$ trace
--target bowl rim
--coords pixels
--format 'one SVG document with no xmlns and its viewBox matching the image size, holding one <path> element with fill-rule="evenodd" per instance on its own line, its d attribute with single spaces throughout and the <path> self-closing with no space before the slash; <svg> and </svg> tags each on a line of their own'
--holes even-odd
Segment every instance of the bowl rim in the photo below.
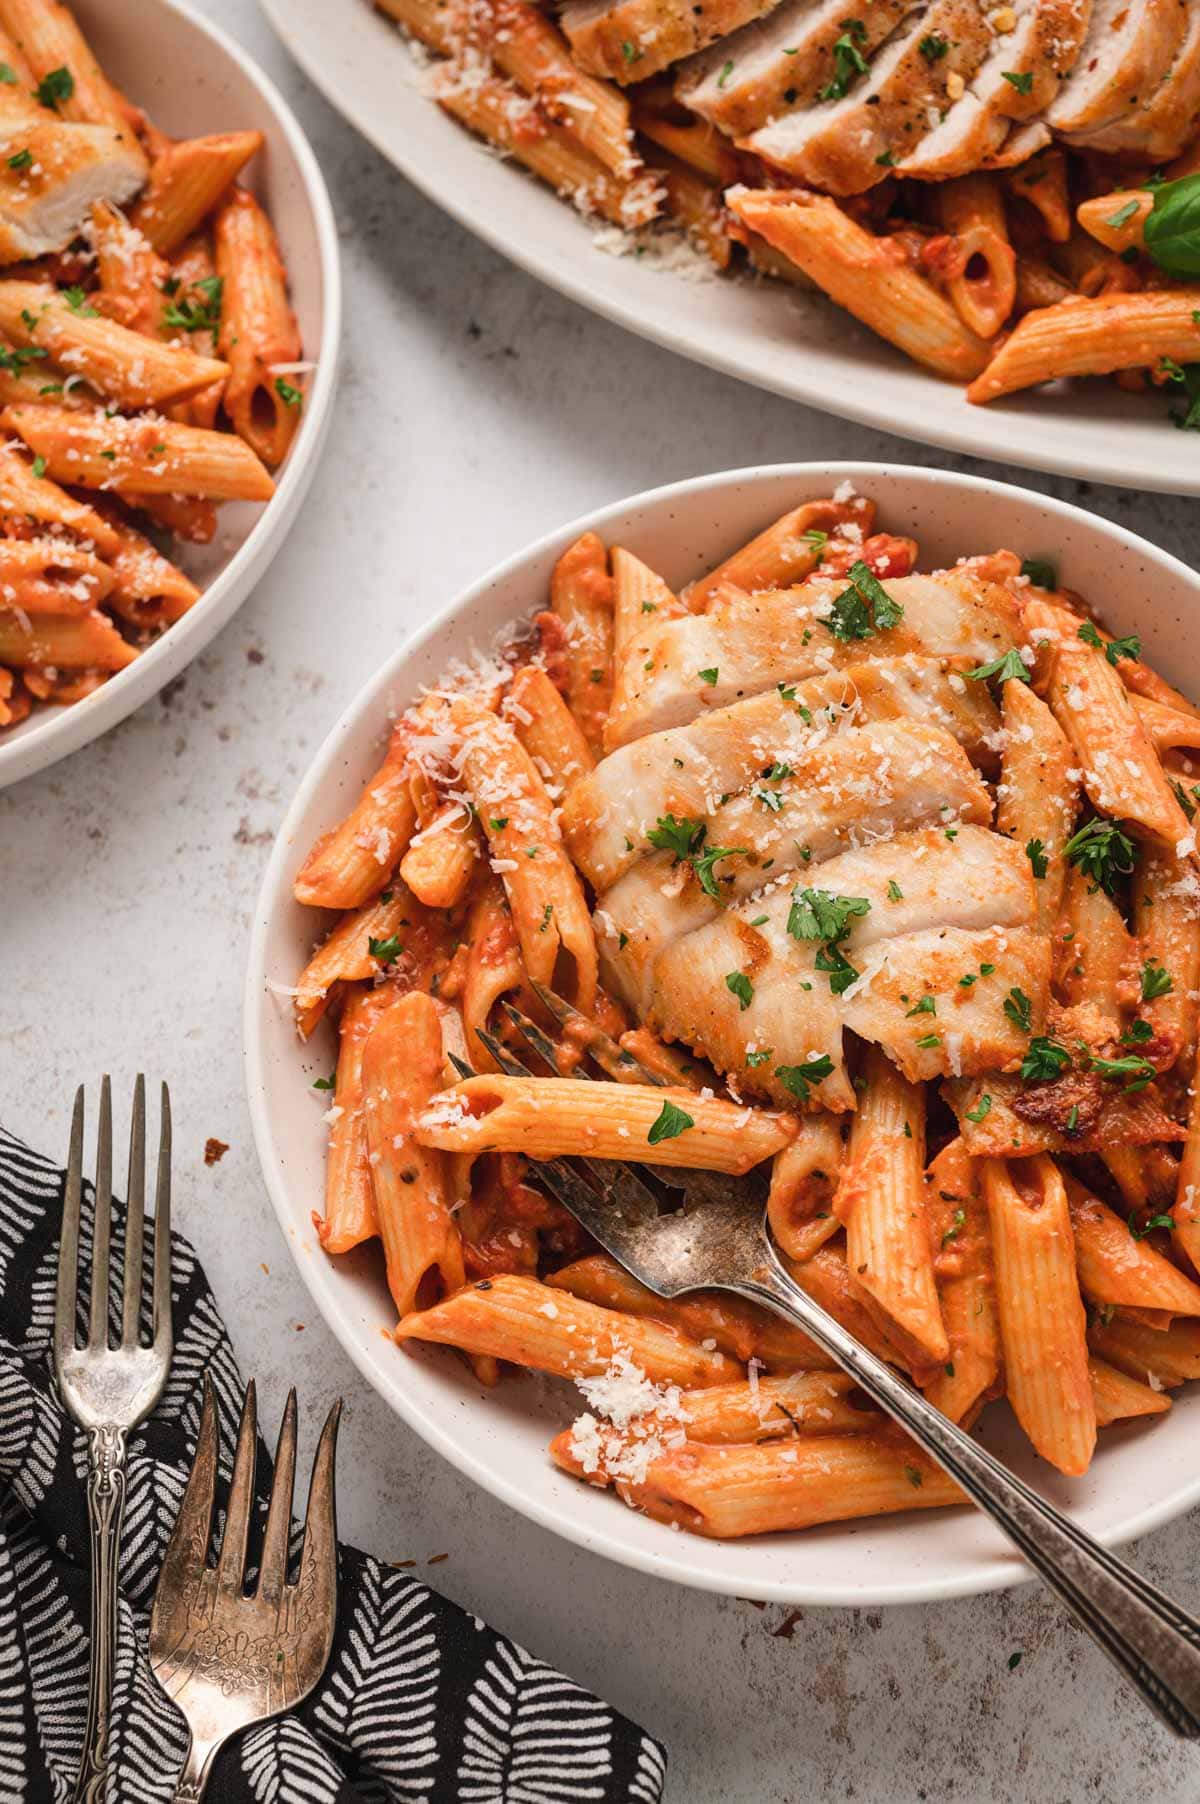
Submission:
<svg viewBox="0 0 1200 1804">
<path fill-rule="evenodd" d="M 449 1414 L 443 1421 L 415 1401 L 400 1381 L 379 1373 L 332 1291 L 332 1261 L 303 1256 L 268 1112 L 261 1016 L 266 1005 L 267 937 L 271 916 L 285 881 L 297 825 L 313 797 L 333 772 L 343 739 L 417 660 L 428 643 L 457 618 L 463 617 L 498 584 L 592 529 L 603 537 L 608 524 L 638 510 L 704 494 L 710 490 L 783 478 L 801 483 L 849 481 L 864 492 L 882 479 L 913 479 L 932 489 L 951 488 L 982 494 L 1012 491 L 1052 519 L 1086 529 L 1136 552 L 1193 588 L 1200 603 L 1200 576 L 1179 558 L 1105 517 L 1026 488 L 972 472 L 944 471 L 922 465 L 840 460 L 757 465 L 688 478 L 619 499 L 548 532 L 495 565 L 455 595 L 401 645 L 357 691 L 316 750 L 280 822 L 255 903 L 243 996 L 243 1065 L 255 1150 L 281 1233 L 297 1269 L 324 1321 L 368 1385 L 429 1445 L 459 1471 L 526 1518 L 582 1548 L 647 1575 L 722 1595 L 751 1595 L 780 1604 L 866 1608 L 946 1601 L 1009 1589 L 1035 1577 L 1019 1554 L 938 1578 L 896 1579 L 884 1589 L 850 1591 L 840 1585 L 764 1581 L 694 1566 L 687 1557 L 687 1537 L 672 1537 L 660 1553 L 629 1545 L 610 1532 L 581 1526 L 570 1513 L 527 1493 L 454 1432 Z M 1200 1501 L 1200 1464 L 1193 1479 L 1174 1496 L 1149 1503 L 1132 1518 L 1095 1536 L 1106 1546 L 1121 1546 L 1177 1518 Z"/>
<path fill-rule="evenodd" d="M 37 725 L 20 737 L 0 744 L 0 789 L 34 775 L 84 747 L 126 718 L 185 668 L 243 604 L 276 553 L 295 518 L 312 478 L 329 430 L 338 375 L 343 303 L 339 242 L 331 198 L 317 159 L 294 113 L 274 82 L 227 32 L 183 0 L 153 0 L 162 10 L 176 15 L 201 34 L 257 89 L 294 157 L 313 223 L 319 271 L 322 324 L 319 344 L 311 354 L 316 365 L 296 440 L 272 497 L 224 569 L 213 580 L 190 611 L 149 646 L 139 658 L 84 700 L 59 710 L 48 708 Z"/>
</svg>

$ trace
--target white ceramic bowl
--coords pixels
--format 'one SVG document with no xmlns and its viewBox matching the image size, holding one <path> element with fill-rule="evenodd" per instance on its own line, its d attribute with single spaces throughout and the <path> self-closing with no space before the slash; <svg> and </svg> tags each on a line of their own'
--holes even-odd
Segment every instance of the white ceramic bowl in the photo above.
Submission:
<svg viewBox="0 0 1200 1804">
<path fill-rule="evenodd" d="M 390 717 L 471 643 L 486 644 L 498 627 L 541 606 L 555 558 L 586 527 L 630 548 L 677 587 L 703 572 L 792 504 L 829 493 L 846 479 L 879 502 L 882 525 L 918 537 L 924 567 L 1001 546 L 1058 561 L 1063 581 L 1088 596 L 1115 632 L 1140 632 L 1148 657 L 1187 692 L 1200 692 L 1200 580 L 1182 564 L 1106 521 L 1018 488 L 968 475 L 866 464 L 805 464 L 719 474 L 649 492 L 564 527 L 486 575 L 388 661 L 342 716 L 318 754 L 284 820 L 267 869 L 254 923 L 245 1000 L 246 1073 L 257 1148 L 281 1228 L 320 1311 L 368 1381 L 421 1436 L 480 1484 L 540 1524 L 623 1563 L 705 1589 L 796 1604 L 879 1605 L 965 1595 L 1018 1583 L 1028 1571 L 989 1522 L 968 1510 L 919 1513 L 743 1542 L 719 1543 L 673 1532 L 555 1470 L 546 1454 L 549 1439 L 581 1406 L 564 1385 L 518 1376 L 486 1394 L 454 1354 L 441 1348 L 398 1349 L 383 1332 L 394 1319 L 376 1246 L 335 1262 L 320 1252 L 310 1216 L 322 1203 L 325 1151 L 324 1098 L 310 1087 L 333 1063 L 331 1031 L 305 1048 L 294 1035 L 289 1001 L 268 986 L 293 984 L 320 929 L 320 918 L 293 902 L 290 881 L 314 839 L 346 812 L 379 758 Z M 1024 1476 L 1106 1542 L 1122 1542 L 1180 1513 L 1200 1498 L 1200 1392 L 1180 1395 L 1168 1416 L 1105 1431 L 1090 1474 L 1068 1482 L 1037 1459 L 1005 1411 L 989 1411 L 988 1442 Z"/>
<path fill-rule="evenodd" d="M 87 744 L 126 716 L 180 672 L 226 623 L 250 592 L 282 544 L 311 480 L 329 420 L 335 390 L 341 311 L 339 254 L 334 216 L 321 172 L 293 114 L 277 90 L 227 35 L 174 0 L 72 0 L 73 8 L 105 72 L 171 136 L 188 137 L 241 128 L 262 130 L 266 147 L 251 163 L 246 180 L 272 217 L 283 250 L 306 357 L 318 365 L 307 381 L 302 421 L 277 480 L 277 491 L 270 504 L 227 503 L 219 509 L 217 535 L 208 547 L 185 547 L 180 559 L 205 592 L 201 600 L 130 665 L 82 702 L 69 707 L 40 707 L 18 728 L 0 735 L 0 788 L 32 774 Z"/>
<path fill-rule="evenodd" d="M 511 161 L 494 156 L 422 92 L 420 52 L 414 55 L 390 21 L 366 0 L 262 0 L 261 4 L 283 41 L 316 85 L 387 159 L 435 203 L 502 254 L 576 302 L 670 350 L 779 394 L 906 437 L 980 457 L 1143 489 L 1200 493 L 1200 459 L 1181 454 L 1163 394 L 1129 395 L 1101 382 L 1020 393 L 984 408 L 968 404 L 963 390 L 916 366 L 833 304 L 772 281 L 695 279 L 696 271 L 654 267 L 654 257 L 617 256 L 596 244 L 612 238 Z"/>
</svg>

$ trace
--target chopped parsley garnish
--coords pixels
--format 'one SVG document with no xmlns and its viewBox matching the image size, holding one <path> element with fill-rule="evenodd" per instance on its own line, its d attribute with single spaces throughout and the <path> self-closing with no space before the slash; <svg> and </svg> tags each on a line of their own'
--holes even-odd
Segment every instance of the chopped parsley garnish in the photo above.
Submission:
<svg viewBox="0 0 1200 1804">
<path fill-rule="evenodd" d="M 619 950 L 624 950 L 629 942 L 629 935 L 622 930 L 618 936 L 618 946 Z"/>
<path fill-rule="evenodd" d="M 1057 588 L 1057 571 L 1055 566 L 1047 560 L 1028 558 L 1022 561 L 1020 568 L 1020 575 L 1024 576 L 1033 584 L 1038 587 L 1051 590 Z"/>
<path fill-rule="evenodd" d="M 275 391 L 286 406 L 299 409 L 303 403 L 303 394 L 301 390 L 286 381 L 281 377 L 276 377 L 274 385 Z"/>
<path fill-rule="evenodd" d="M 1173 988 L 1173 980 L 1166 968 L 1147 959 L 1141 970 L 1140 979 L 1141 996 L 1143 1001 L 1150 1001 L 1170 993 Z"/>
<path fill-rule="evenodd" d="M 740 1012 L 748 1008 L 753 1000 L 754 991 L 752 982 L 746 974 L 740 971 L 734 971 L 726 974 L 724 981 L 728 990 L 738 999 Z"/>
<path fill-rule="evenodd" d="M 672 813 L 659 818 L 655 827 L 648 832 L 647 839 L 652 846 L 658 849 L 671 852 L 678 863 L 690 858 L 694 852 L 699 850 L 707 831 L 704 823 L 688 819 L 677 820 Z"/>
<path fill-rule="evenodd" d="M 924 1014 L 936 1014 L 936 999 L 931 995 L 926 995 L 913 1007 L 906 1011 L 906 1018 L 910 1018 Z"/>
<path fill-rule="evenodd" d="M 714 867 L 717 862 L 731 856 L 744 855 L 747 849 L 736 847 L 729 848 L 711 847 L 698 856 L 693 856 L 691 862 L 697 878 L 704 893 L 714 900 L 720 899 Z"/>
<path fill-rule="evenodd" d="M 32 466 L 32 474 L 37 478 L 44 477 L 47 466 L 47 462 L 45 457 L 40 454 L 34 458 Z"/>
<path fill-rule="evenodd" d="M 10 169 L 17 171 L 28 168 L 32 165 L 33 159 L 31 150 L 26 147 L 7 158 L 7 164 Z"/>
<path fill-rule="evenodd" d="M 1003 1011 L 1008 1019 L 1021 1031 L 1027 1034 L 1032 1032 L 1032 1001 L 1019 987 L 1012 987 L 1003 1003 Z"/>
<path fill-rule="evenodd" d="M 223 292 L 223 277 L 203 277 L 191 285 L 190 294 L 169 302 L 163 312 L 163 324 L 169 327 L 189 332 L 204 330 L 216 331 L 220 323 Z M 280 393 L 278 380 L 275 387 Z"/>
<path fill-rule="evenodd" d="M 1032 92 L 1034 76 L 1032 72 L 1007 72 L 1002 72 L 1002 78 L 1007 82 L 1019 93 L 1024 96 L 1028 96 Z"/>
<path fill-rule="evenodd" d="M 647 1138 L 649 1145 L 656 1145 L 666 1140 L 676 1138 L 695 1125 L 694 1119 L 681 1108 L 669 1100 L 665 1100 L 658 1116 L 649 1128 Z"/>
<path fill-rule="evenodd" d="M 729 60 L 724 65 L 719 76 L 717 85 L 719 89 L 723 89 L 729 77 L 733 72 L 735 65 L 733 61 Z"/>
<path fill-rule="evenodd" d="M 756 1068 L 766 1062 L 774 1055 L 771 1048 L 746 1053 L 746 1061 L 748 1068 Z"/>
<path fill-rule="evenodd" d="M 1017 649 L 1013 648 L 1001 657 L 970 670 L 966 674 L 970 680 L 982 681 L 994 677 L 1001 683 L 1015 678 L 1026 683 L 1031 683 L 1030 672 Z"/>
<path fill-rule="evenodd" d="M 1022 1658 L 1022 1653 L 1019 1649 L 1010 1655 L 1007 1664 L 1010 1671 L 1015 1670 L 1020 1663 Z"/>
<path fill-rule="evenodd" d="M 1123 1089 L 1128 1093 L 1144 1090 L 1156 1073 L 1156 1068 L 1147 1058 L 1137 1054 L 1131 1054 L 1113 1059 L 1106 1059 L 1092 1054 L 1090 1061 L 1091 1068 L 1107 1079 L 1114 1081 L 1123 1078 L 1129 1078 L 1130 1082 L 1123 1084 Z"/>
<path fill-rule="evenodd" d="M 827 531 L 817 528 L 806 529 L 801 535 L 802 540 L 811 546 L 817 552 L 817 562 L 819 566 L 824 548 L 828 541 L 829 535 Z"/>
<path fill-rule="evenodd" d="M 490 817 L 489 824 L 492 830 L 497 832 L 501 831 L 509 825 L 509 817 Z"/>
<path fill-rule="evenodd" d="M 936 1049 L 942 1045 L 940 1036 L 934 1032 L 918 1037 L 914 1044 L 917 1048 L 923 1050 Z"/>
<path fill-rule="evenodd" d="M 836 944 L 831 943 L 822 947 L 814 961 L 815 969 L 828 975 L 831 993 L 841 996 L 857 981 L 860 973 L 846 958 Z"/>
<path fill-rule="evenodd" d="M 919 1469 L 907 1464 L 904 1468 L 905 1477 L 914 1488 L 920 1488 L 923 1483 L 923 1475 Z"/>
<path fill-rule="evenodd" d="M 769 919 L 768 914 L 761 914 L 753 919 L 749 924 L 752 928 L 756 928 L 767 923 Z"/>
<path fill-rule="evenodd" d="M 719 667 L 710 667 L 708 668 L 699 670 L 697 674 L 702 682 L 707 686 L 715 686 L 718 680 L 719 674 Z"/>
<path fill-rule="evenodd" d="M 942 1234 L 941 1243 L 943 1247 L 955 1240 L 961 1233 L 966 1224 L 966 1211 L 960 1207 L 954 1213 L 950 1227 Z"/>
<path fill-rule="evenodd" d="M 894 879 L 889 881 L 886 893 L 889 900 L 895 902 L 903 899 L 903 892 Z"/>
<path fill-rule="evenodd" d="M 1154 1030 L 1150 1023 L 1141 1017 L 1134 1019 L 1122 1033 L 1120 1037 L 1120 1043 L 1124 1045 L 1135 1045 L 1144 1044 L 1154 1038 Z"/>
<path fill-rule="evenodd" d="M 40 81 L 35 90 L 36 99 L 43 105 L 56 110 L 61 102 L 70 99 L 74 92 L 75 86 L 74 78 L 67 66 L 60 66 L 46 74 Z"/>
<path fill-rule="evenodd" d="M 0 368 L 15 374 L 19 374 L 25 364 L 44 358 L 48 353 L 37 347 L 0 347 Z M 61 384 L 55 387 L 61 392 Z"/>
<path fill-rule="evenodd" d="M 781 790 L 760 790 L 752 792 L 753 799 L 761 804 L 773 813 L 779 812 L 783 805 L 784 799 Z"/>
<path fill-rule="evenodd" d="M 933 63 L 939 61 L 947 55 L 950 47 L 949 40 L 939 33 L 935 32 L 926 35 L 919 42 L 918 48 L 921 54 L 928 62 Z"/>
<path fill-rule="evenodd" d="M 867 72 L 868 65 L 857 44 L 866 38 L 866 27 L 860 19 L 848 19 L 846 23 L 846 30 L 835 42 L 833 49 L 834 75 L 819 91 L 818 98 L 822 100 L 837 100 L 844 97 L 856 76 Z"/>
<path fill-rule="evenodd" d="M 1143 1240 L 1153 1231 L 1158 1228 L 1173 1230 L 1176 1224 L 1171 1214 L 1160 1214 L 1150 1217 L 1142 1227 L 1137 1224 L 1135 1215 L 1131 1213 L 1128 1219 L 1129 1232 L 1135 1241 Z"/>
<path fill-rule="evenodd" d="M 640 59 L 642 52 L 629 40 L 624 40 L 621 46 L 622 54 L 626 63 L 632 63 Z"/>
<path fill-rule="evenodd" d="M 841 939 L 849 930 L 851 918 L 865 916 L 870 910 L 870 901 L 865 898 L 837 896 L 824 889 L 794 889 L 786 930 L 795 939 L 804 941 L 819 940 L 829 942 Z"/>
<path fill-rule="evenodd" d="M 99 316 L 96 310 L 87 305 L 87 297 L 83 288 L 77 285 L 73 285 L 62 290 L 62 297 L 71 312 L 82 318 L 95 318 Z"/>
<path fill-rule="evenodd" d="M 789 763 L 776 761 L 767 772 L 765 780 L 770 781 L 783 781 L 794 773 Z"/>
<path fill-rule="evenodd" d="M 402 950 L 401 942 L 395 933 L 382 938 L 368 937 L 368 951 L 370 956 L 382 965 L 387 966 L 394 962 Z"/>
<path fill-rule="evenodd" d="M 974 1109 L 965 1111 L 965 1118 L 977 1124 L 982 1123 L 992 1108 L 992 1099 L 990 1094 L 984 1093 L 980 1098 Z"/>
<path fill-rule="evenodd" d="M 9 85 L 16 85 L 18 81 L 18 76 L 11 66 L 5 62 L 0 62 L 0 84 Z"/>
<path fill-rule="evenodd" d="M 1047 875 L 1048 867 L 1048 861 L 1042 839 L 1035 838 L 1026 843 L 1025 850 L 1031 865 L 1034 877 L 1041 880 Z"/>
<path fill-rule="evenodd" d="M 1093 882 L 1093 891 L 1099 887 L 1110 896 L 1114 894 L 1119 877 L 1133 872 L 1136 856 L 1136 849 L 1133 842 L 1113 823 L 1094 817 L 1073 835 L 1064 848 L 1065 857 Z"/>
<path fill-rule="evenodd" d="M 1079 1119 L 1079 1108 L 1077 1104 L 1073 1104 L 1066 1119 L 1064 1131 L 1069 1135 L 1074 1134 L 1077 1130 Z"/>
<path fill-rule="evenodd" d="M 1119 228 L 1129 222 L 1136 214 L 1139 208 L 1139 200 L 1135 197 L 1126 202 L 1112 215 L 1103 222 L 1112 228 Z"/>
<path fill-rule="evenodd" d="M 314 1080 L 312 1087 L 317 1090 L 324 1091 L 331 1091 L 335 1089 L 336 1083 L 336 1071 L 328 1076 Z"/>
<path fill-rule="evenodd" d="M 1092 622 L 1083 622 L 1078 631 L 1078 637 L 1096 649 L 1104 651 L 1108 661 L 1114 668 L 1122 657 L 1134 660 L 1139 659 L 1141 654 L 1140 637 L 1136 634 L 1105 641 Z"/>
<path fill-rule="evenodd" d="M 827 622 L 830 632 L 842 642 L 863 640 L 897 625 L 903 617 L 903 608 L 886 591 L 864 561 L 858 560 L 850 567 L 850 585 L 833 600 Z"/>
<path fill-rule="evenodd" d="M 1071 1055 L 1067 1048 L 1047 1036 L 1035 1036 L 1030 1042 L 1019 1069 L 1019 1074 L 1024 1082 L 1043 1082 L 1057 1078 L 1071 1063 Z"/>
<path fill-rule="evenodd" d="M 833 1062 L 826 1054 L 806 1060 L 802 1065 L 776 1067 L 774 1074 L 784 1086 L 801 1101 L 807 1100 L 810 1088 L 830 1075 L 833 1070 Z"/>
</svg>

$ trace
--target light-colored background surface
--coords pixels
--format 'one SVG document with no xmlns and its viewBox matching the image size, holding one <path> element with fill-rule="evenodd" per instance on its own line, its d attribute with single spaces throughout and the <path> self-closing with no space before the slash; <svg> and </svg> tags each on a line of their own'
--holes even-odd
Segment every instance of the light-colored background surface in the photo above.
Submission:
<svg viewBox="0 0 1200 1804">
<path fill-rule="evenodd" d="M 405 187 L 304 85 L 249 0 L 208 0 L 208 5 L 280 82 L 311 135 L 341 218 L 348 294 L 344 384 L 332 438 L 299 524 L 262 587 L 186 677 L 101 741 L 46 774 L 0 795 L 0 965 L 6 1029 L 0 1043 L 0 1115 L 39 1148 L 62 1153 L 72 1086 L 110 1067 L 123 1090 L 138 1067 L 170 1079 L 175 1103 L 177 1217 L 207 1264 L 245 1369 L 258 1374 L 270 1423 L 291 1380 L 300 1384 L 308 1439 L 335 1393 L 348 1398 L 339 1477 L 343 1533 L 388 1559 L 413 1559 L 440 1588 L 610 1698 L 669 1744 L 672 1804 L 958 1803 L 1109 1804 L 1147 1796 L 1178 1804 L 1200 1794 L 1200 1757 L 1175 1747 L 1122 1692 L 1100 1655 L 1035 1591 L 886 1613 L 809 1611 L 793 1622 L 780 1610 L 693 1594 L 617 1569 L 554 1540 L 464 1483 L 369 1394 L 313 1313 L 279 1236 L 255 1167 L 241 1081 L 240 1008 L 246 932 L 266 852 L 284 805 L 322 734 L 376 664 L 418 620 L 492 562 L 563 519 L 630 492 L 702 470 L 818 455 L 937 462 L 935 454 L 778 402 L 656 351 L 549 294 L 464 235 Z M 1194 564 L 1200 561 L 1195 503 L 1047 482 L 1044 487 L 1129 524 Z M 1193 1608 L 1200 1606 L 1200 1520 L 1155 1534 L 1136 1550 L 1142 1569 Z M 209 1135 L 230 1143 L 220 1164 L 203 1164 Z"/>
</svg>

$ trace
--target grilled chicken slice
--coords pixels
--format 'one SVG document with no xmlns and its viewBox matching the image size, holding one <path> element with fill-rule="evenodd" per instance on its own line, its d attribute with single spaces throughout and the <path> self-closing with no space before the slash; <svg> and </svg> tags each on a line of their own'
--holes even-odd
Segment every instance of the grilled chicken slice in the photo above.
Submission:
<svg viewBox="0 0 1200 1804">
<path fill-rule="evenodd" d="M 877 53 L 868 72 L 844 97 L 788 114 L 756 131 L 743 141 L 745 147 L 797 179 L 834 196 L 862 193 L 887 177 L 892 166 L 905 161 L 960 96 L 991 48 L 992 36 L 979 0 L 935 0 L 905 21 Z"/>
<path fill-rule="evenodd" d="M 1189 21 L 1184 0 L 1094 0 L 1088 32 L 1074 67 L 1057 96 L 1045 112 L 1045 123 L 1070 141 L 1093 142 L 1102 128 L 1112 128 L 1140 110 L 1157 92 L 1180 51 Z"/>
<path fill-rule="evenodd" d="M 627 645 L 617 665 L 604 743 L 610 751 L 648 733 L 669 729 L 783 682 L 789 683 L 874 657 L 891 657 L 911 651 L 984 664 L 1016 645 L 1020 611 L 1011 594 L 961 568 L 933 576 L 917 575 L 887 581 L 886 594 L 904 610 L 897 625 L 861 640 L 839 638 L 829 623 L 838 624 L 835 602 L 845 590 L 844 579 L 815 578 L 795 589 L 728 595 L 702 615 L 689 615 L 646 626 Z"/>
<path fill-rule="evenodd" d="M 648 830 L 662 817 L 706 819 L 714 815 L 723 798 L 757 787 L 776 789 L 783 777 L 769 778 L 838 734 L 872 720 L 910 718 L 943 728 L 962 745 L 973 762 L 986 764 L 994 757 L 1000 718 L 984 683 L 968 680 L 947 660 L 911 654 L 864 663 L 770 691 L 703 717 L 688 726 L 644 737 L 614 752 L 569 791 L 563 805 L 562 826 L 572 857 L 600 894 L 643 855 Z"/>
<path fill-rule="evenodd" d="M 1200 0 L 1184 0 L 1188 22 L 1177 54 L 1163 82 L 1135 109 L 1099 128 L 1076 137 L 1073 141 L 1090 149 L 1144 156 L 1156 162 L 1172 159 L 1182 151 L 1194 135 L 1200 107 Z"/>
<path fill-rule="evenodd" d="M 777 0 L 569 0 L 559 18 L 578 66 L 586 72 L 624 84 L 640 82 L 771 11 Z"/>
<path fill-rule="evenodd" d="M 835 45 L 851 30 L 853 44 L 863 58 L 868 60 L 906 15 L 915 11 L 920 0 L 874 0 L 864 7 L 855 0 L 785 0 L 773 12 L 683 64 L 676 77 L 676 93 L 681 102 L 730 136 L 742 137 L 792 108 L 813 102 L 836 75 Z"/>
<path fill-rule="evenodd" d="M 607 985 L 640 1014 L 646 1010 L 646 972 L 663 946 L 718 913 L 722 901 L 746 897 L 800 868 L 809 876 L 819 865 L 858 842 L 880 840 L 895 832 L 933 823 L 959 831 L 958 823 L 986 823 L 992 814 L 989 794 L 957 743 L 941 729 L 913 722 L 880 722 L 843 733 L 810 752 L 780 790 L 786 792 L 777 811 L 750 797 L 736 798 L 699 819 L 705 850 L 742 848 L 712 863 L 711 874 L 720 902 L 706 893 L 690 862 L 672 867 L 670 856 L 639 860 L 603 897 L 594 919 Z"/>
<path fill-rule="evenodd" d="M 0 116 L 0 262 L 11 262 L 35 258 L 63 249 L 90 217 L 93 203 L 102 199 L 121 206 L 135 195 L 145 180 L 145 162 L 131 130 L 59 120 L 45 108 L 6 108 Z"/>
<path fill-rule="evenodd" d="M 834 1069 L 813 1091 L 826 1108 L 853 1108 L 853 1093 L 842 1067 L 842 1027 L 879 1042 L 911 1079 L 990 1070 L 1023 1052 L 1029 1035 L 1005 1014 L 1002 1002 L 1015 984 L 1028 999 L 1032 1032 L 1041 1028 L 1049 979 L 1050 941 L 1032 929 L 1036 908 L 1030 865 L 1019 847 L 982 827 L 963 826 L 953 842 L 934 827 L 845 852 L 813 873 L 724 911 L 709 924 L 667 945 L 655 962 L 649 985 L 648 1023 L 669 1039 L 682 1040 L 734 1079 L 739 1090 L 785 1102 L 797 1095 L 778 1071 L 825 1055 Z M 830 955 L 820 942 L 788 932 L 794 905 L 808 890 L 857 901 L 864 911 L 851 918 L 833 956 L 843 962 L 841 975 L 829 972 Z M 848 974 L 852 982 L 838 995 L 832 985 Z"/>
<path fill-rule="evenodd" d="M 1087 28 L 1088 7 L 1079 0 L 1017 0 L 1015 5 L 990 11 L 987 19 L 994 33 L 990 49 L 963 94 L 900 166 L 900 173 L 922 179 L 940 180 L 971 172 L 1000 151 L 1014 121 L 1034 120 L 1055 98 L 1063 79 L 1075 63 Z M 1009 29 L 997 30 L 997 20 Z"/>
</svg>

